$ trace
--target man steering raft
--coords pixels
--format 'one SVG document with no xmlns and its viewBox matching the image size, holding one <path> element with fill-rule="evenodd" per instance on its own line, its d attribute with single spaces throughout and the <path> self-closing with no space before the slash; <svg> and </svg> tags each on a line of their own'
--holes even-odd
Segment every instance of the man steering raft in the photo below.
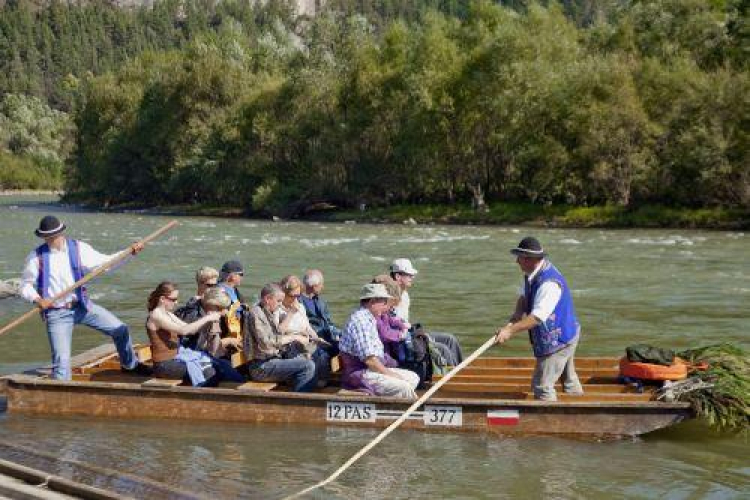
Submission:
<svg viewBox="0 0 750 500">
<path fill-rule="evenodd" d="M 27 256 L 23 273 L 22 296 L 39 307 L 45 320 L 52 353 L 52 378 L 60 380 L 72 380 L 70 361 L 73 328 L 75 324 L 84 324 L 111 337 L 116 345 L 123 370 L 146 375 L 152 371 L 148 366 L 141 364 L 133 348 L 128 327 L 109 311 L 91 301 L 84 286 L 53 302 L 51 299 L 82 279 L 87 272 L 112 260 L 117 255 L 103 255 L 86 243 L 65 237 L 66 226 L 55 217 L 49 215 L 42 218 L 35 234 L 46 241 Z M 144 248 L 140 242 L 130 246 L 129 251 L 134 255 Z"/>
<path fill-rule="evenodd" d="M 574 367 L 574 355 L 580 334 L 580 325 L 576 316 L 570 291 L 564 276 L 545 258 L 546 254 L 538 240 L 532 237 L 526 237 L 511 251 L 524 275 L 524 281 L 514 312 L 507 325 L 498 329 L 496 334 L 497 343 L 503 343 L 520 331 L 528 330 L 537 362 L 532 381 L 532 388 L 536 399 L 553 401 L 557 399 L 555 385 L 558 379 L 563 378 L 563 388 L 566 393 L 580 395 L 584 393 Z"/>
</svg>

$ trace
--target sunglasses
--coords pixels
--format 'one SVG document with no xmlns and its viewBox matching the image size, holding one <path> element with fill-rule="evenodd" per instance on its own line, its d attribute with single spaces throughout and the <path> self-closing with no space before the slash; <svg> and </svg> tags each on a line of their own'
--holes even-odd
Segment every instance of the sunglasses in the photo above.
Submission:
<svg viewBox="0 0 750 500">
<path fill-rule="evenodd" d="M 172 302 L 175 302 L 180 298 L 178 297 L 162 296 L 166 299 Z"/>
<path fill-rule="evenodd" d="M 216 281 L 213 281 L 209 282 L 205 282 L 202 284 L 209 287 L 213 287 L 217 285 L 217 283 Z"/>
</svg>

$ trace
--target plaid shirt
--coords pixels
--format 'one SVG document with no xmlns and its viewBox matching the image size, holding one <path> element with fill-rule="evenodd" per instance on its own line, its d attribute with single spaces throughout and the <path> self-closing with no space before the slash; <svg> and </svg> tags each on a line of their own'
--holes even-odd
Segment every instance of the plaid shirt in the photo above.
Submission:
<svg viewBox="0 0 750 500">
<path fill-rule="evenodd" d="M 370 356 L 375 356 L 382 360 L 384 357 L 384 347 L 379 337 L 375 317 L 365 308 L 358 308 L 350 317 L 344 329 L 342 337 L 339 346 L 340 351 L 355 357 L 363 361 Z"/>
</svg>

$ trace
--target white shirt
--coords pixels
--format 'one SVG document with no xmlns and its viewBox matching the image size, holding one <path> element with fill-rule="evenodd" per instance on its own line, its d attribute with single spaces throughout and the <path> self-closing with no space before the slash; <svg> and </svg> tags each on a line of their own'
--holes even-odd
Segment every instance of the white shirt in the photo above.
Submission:
<svg viewBox="0 0 750 500">
<path fill-rule="evenodd" d="M 67 239 L 60 250 L 50 249 L 49 260 L 49 289 L 50 299 L 75 283 L 68 253 Z M 21 296 L 32 303 L 41 296 L 36 289 L 39 267 L 38 258 L 35 250 L 29 253 L 26 259 L 22 279 Z M 84 274 L 98 267 L 116 257 L 120 253 L 111 255 L 102 254 L 92 248 L 89 244 L 79 241 L 79 248 L 81 263 Z M 53 303 L 53 307 L 62 307 L 74 300 L 75 293 L 71 293 Z"/>
<path fill-rule="evenodd" d="M 404 289 L 401 294 L 400 301 L 398 305 L 394 309 L 395 315 L 405 322 L 409 323 L 409 318 L 410 298 L 408 292 Z"/>
<path fill-rule="evenodd" d="M 292 315 L 286 327 L 285 335 L 299 334 L 302 335 L 307 336 L 315 333 L 310 324 L 304 307 L 296 300 L 296 311 L 292 312 L 283 307 L 279 308 L 279 323 L 283 322 L 287 315 Z"/>
<path fill-rule="evenodd" d="M 547 281 L 540 286 L 534 298 L 531 314 L 542 322 L 546 321 L 553 312 L 562 295 L 562 288 L 557 282 Z M 530 282 L 536 277 L 546 263 L 546 260 L 542 260 L 534 271 L 527 277 Z M 525 298 L 525 283 L 520 286 L 519 294 Z"/>
</svg>

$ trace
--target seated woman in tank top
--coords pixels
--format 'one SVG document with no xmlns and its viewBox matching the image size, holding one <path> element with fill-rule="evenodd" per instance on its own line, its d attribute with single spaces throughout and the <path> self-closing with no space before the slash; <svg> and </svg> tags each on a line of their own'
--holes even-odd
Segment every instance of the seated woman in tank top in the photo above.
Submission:
<svg viewBox="0 0 750 500">
<path fill-rule="evenodd" d="M 324 340 L 320 338 L 310 324 L 304 307 L 299 300 L 302 289 L 302 283 L 298 277 L 291 275 L 283 278 L 280 285 L 284 295 L 279 312 L 279 331 L 285 336 L 295 335 L 308 340 L 304 342 L 294 342 L 287 344 L 286 348 L 290 350 L 298 349 L 298 353 L 306 356 L 316 364 L 316 374 L 319 386 L 324 387 L 330 375 L 330 358 L 325 347 L 333 347 Z M 289 352 L 288 356 L 293 357 L 295 353 Z"/>
<path fill-rule="evenodd" d="M 191 349 L 180 345 L 180 336 L 194 335 L 207 325 L 218 321 L 224 313 L 216 311 L 209 312 L 204 316 L 191 323 L 186 323 L 172 313 L 179 298 L 179 292 L 175 284 L 166 281 L 159 284 L 149 297 L 148 302 L 149 314 L 146 323 L 147 333 L 151 343 L 152 357 L 154 364 L 154 375 L 159 378 L 180 379 L 188 378 L 193 386 L 215 386 L 220 380 L 225 379 L 240 382 L 244 380 L 227 363 L 223 363 L 204 352 Z"/>
</svg>

